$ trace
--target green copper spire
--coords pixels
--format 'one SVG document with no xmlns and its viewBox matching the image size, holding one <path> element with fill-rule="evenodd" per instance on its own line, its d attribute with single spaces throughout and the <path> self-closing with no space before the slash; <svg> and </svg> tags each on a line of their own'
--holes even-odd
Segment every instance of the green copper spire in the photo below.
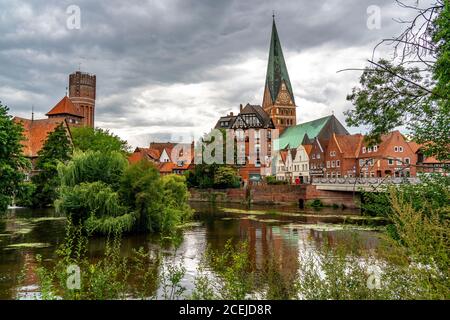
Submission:
<svg viewBox="0 0 450 320">
<path fill-rule="evenodd" d="M 289 92 L 293 102 L 295 103 L 292 89 L 289 77 L 282 50 L 280 41 L 278 35 L 274 15 L 273 16 L 273 22 L 269 55 L 266 79 L 266 86 L 268 86 L 271 95 L 272 103 L 276 100 L 278 94 L 283 80 L 284 81 Z"/>
</svg>

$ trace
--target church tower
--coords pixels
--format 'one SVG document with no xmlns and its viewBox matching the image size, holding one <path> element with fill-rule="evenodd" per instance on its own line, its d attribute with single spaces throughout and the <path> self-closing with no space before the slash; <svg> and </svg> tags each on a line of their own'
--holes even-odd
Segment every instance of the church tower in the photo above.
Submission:
<svg viewBox="0 0 450 320">
<path fill-rule="evenodd" d="M 96 76 L 91 74 L 79 71 L 77 71 L 69 75 L 69 98 L 79 111 L 83 117 L 82 124 L 85 126 L 94 127 L 95 113 L 96 85 Z"/>
<path fill-rule="evenodd" d="M 280 134 L 288 127 L 296 125 L 296 107 L 292 88 L 278 35 L 274 15 L 273 17 L 273 22 L 266 79 L 262 106 L 272 119 L 276 128 L 280 130 Z"/>
</svg>

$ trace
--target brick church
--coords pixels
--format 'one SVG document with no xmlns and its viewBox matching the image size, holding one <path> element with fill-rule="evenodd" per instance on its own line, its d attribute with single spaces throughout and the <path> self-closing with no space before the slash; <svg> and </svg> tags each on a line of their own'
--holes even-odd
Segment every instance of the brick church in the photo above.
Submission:
<svg viewBox="0 0 450 320">
<path fill-rule="evenodd" d="M 273 17 L 268 61 L 262 106 L 248 104 L 244 107 L 240 106 L 239 113 L 235 114 L 231 113 L 220 118 L 215 127 L 217 129 L 232 129 L 237 137 L 241 136 L 245 141 L 245 163 L 238 166 L 239 174 L 244 181 L 251 181 L 256 182 L 261 181 L 262 177 L 270 172 L 270 155 L 274 146 L 271 144 L 288 128 L 296 125 L 296 109 L 295 100 L 275 21 Z M 252 144 L 248 144 L 252 140 L 256 141 Z M 256 159 L 256 161 L 250 161 L 250 159 Z"/>
</svg>

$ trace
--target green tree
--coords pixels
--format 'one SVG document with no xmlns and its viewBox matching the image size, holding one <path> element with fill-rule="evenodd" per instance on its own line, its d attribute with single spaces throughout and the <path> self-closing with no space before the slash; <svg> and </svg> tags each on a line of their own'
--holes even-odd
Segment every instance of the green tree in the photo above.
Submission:
<svg viewBox="0 0 450 320">
<path fill-rule="evenodd" d="M 33 206 L 38 207 L 42 207 L 52 205 L 57 196 L 57 188 L 59 185 L 57 166 L 59 162 L 66 162 L 71 159 L 72 147 L 65 127 L 61 123 L 53 132 L 49 133 L 43 147 L 39 152 L 36 164 L 36 169 L 40 171 L 38 174 L 32 177 L 32 181 L 36 188 L 32 198 Z"/>
<path fill-rule="evenodd" d="M 16 192 L 19 185 L 23 180 L 25 176 L 24 171 L 28 169 L 30 165 L 29 161 L 23 156 L 21 142 L 24 138 L 22 133 L 23 129 L 21 125 L 14 122 L 12 118 L 8 113 L 9 108 L 0 104 L 0 214 L 5 212 Z"/>
<path fill-rule="evenodd" d="M 175 230 L 175 226 L 184 222 L 191 215 L 191 210 L 188 204 L 188 193 L 184 177 L 172 176 L 160 177 L 158 170 L 149 162 L 143 161 L 129 166 L 124 156 L 118 152 L 104 153 L 91 151 L 84 153 L 77 151 L 69 163 L 59 165 L 58 169 L 62 184 L 59 198 L 55 203 L 57 211 L 64 213 L 71 217 L 74 222 L 84 225 L 89 232 L 107 234 L 114 232 L 157 232 L 170 233 Z"/>
<path fill-rule="evenodd" d="M 240 182 L 239 177 L 236 170 L 233 168 L 229 166 L 222 166 L 218 167 L 214 175 L 214 187 L 219 188 L 235 188 L 240 186 Z"/>
<path fill-rule="evenodd" d="M 369 127 L 368 140 L 372 143 L 379 142 L 381 135 L 401 125 L 406 125 L 415 141 L 426 145 L 425 151 L 427 155 L 433 155 L 442 160 L 450 159 L 449 146 L 450 142 L 450 76 L 450 5 L 448 1 L 438 0 L 436 4 L 426 9 L 415 7 L 418 12 L 414 23 L 408 26 L 404 32 L 397 38 L 384 40 L 395 44 L 396 59 L 389 61 L 382 59 L 377 62 L 370 61 L 370 66 L 365 68 L 360 79 L 360 85 L 346 98 L 354 104 L 355 109 L 347 112 L 347 124 L 353 126 L 365 125 Z M 422 25 L 418 30 L 416 25 Z"/>
<path fill-rule="evenodd" d="M 109 130 L 105 130 L 100 128 L 81 127 L 77 128 L 72 128 L 72 136 L 74 147 L 82 151 L 87 151 L 114 152 L 112 151 L 120 152 L 126 155 L 129 151 L 129 147 L 126 141 L 122 140 L 116 135 L 109 132 Z"/>
</svg>

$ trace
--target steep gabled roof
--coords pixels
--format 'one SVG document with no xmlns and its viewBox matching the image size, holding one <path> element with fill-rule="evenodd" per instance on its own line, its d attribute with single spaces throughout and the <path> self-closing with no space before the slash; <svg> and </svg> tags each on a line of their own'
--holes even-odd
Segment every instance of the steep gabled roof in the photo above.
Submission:
<svg viewBox="0 0 450 320">
<path fill-rule="evenodd" d="M 303 123 L 290 127 L 286 128 L 282 134 L 279 139 L 279 149 L 285 149 L 288 145 L 292 148 L 297 148 L 303 141 L 305 135 L 307 135 L 309 139 L 315 139 L 331 118 L 331 115 L 326 117 L 320 118 L 315 120 Z"/>
<path fill-rule="evenodd" d="M 13 119 L 17 123 L 21 123 L 24 129 L 23 134 L 25 139 L 21 142 L 23 146 L 23 152 L 26 157 L 37 157 L 39 152 L 42 148 L 47 138 L 48 134 L 52 132 L 60 125 L 65 126 L 70 138 L 70 130 L 65 119 L 66 118 L 59 117 L 44 119 L 34 120 L 17 117 Z"/>
<path fill-rule="evenodd" d="M 271 119 L 269 115 L 265 112 L 261 106 L 257 105 L 253 105 L 247 104 L 242 110 L 239 115 L 248 114 L 255 114 L 262 124 L 263 128 L 269 128 L 273 126 L 272 120 Z"/>
<path fill-rule="evenodd" d="M 304 144 L 303 146 L 308 156 L 310 156 L 310 154 L 312 150 L 312 144 Z"/>
<path fill-rule="evenodd" d="M 83 116 L 81 113 L 67 96 L 63 96 L 65 97 L 60 101 L 46 114 L 47 116 L 54 115 L 71 115 L 83 118 Z"/>
<path fill-rule="evenodd" d="M 358 156 L 359 150 L 363 141 L 364 137 L 362 134 L 346 135 L 335 135 L 334 133 L 333 138 L 334 138 L 339 150 L 343 155 L 344 158 L 357 158 Z"/>
<path fill-rule="evenodd" d="M 271 38 L 267 71 L 266 78 L 266 82 L 265 86 L 269 89 L 271 98 L 273 103 L 276 99 L 280 90 L 282 82 L 284 82 L 293 102 L 295 103 L 294 97 L 284 57 L 275 22 L 275 18 L 273 21 Z"/>
</svg>

